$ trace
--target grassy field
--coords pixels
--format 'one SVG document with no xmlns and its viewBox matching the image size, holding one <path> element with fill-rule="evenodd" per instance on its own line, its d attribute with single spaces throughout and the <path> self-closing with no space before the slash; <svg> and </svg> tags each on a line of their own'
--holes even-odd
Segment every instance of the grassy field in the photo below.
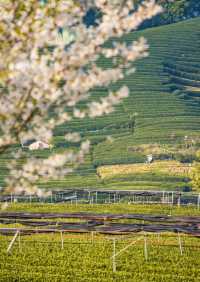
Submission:
<svg viewBox="0 0 200 282">
<path fill-rule="evenodd" d="M 0 236 L 0 281 L 5 282 L 20 281 L 27 282 L 31 281 L 74 282 L 90 281 L 99 282 L 121 281 L 126 282 L 139 282 L 158 281 L 169 282 L 173 281 L 182 282 L 196 282 L 200 281 L 200 271 L 199 267 L 200 259 L 199 251 L 200 245 L 199 239 L 185 235 L 181 235 L 181 239 L 183 250 L 182 256 L 180 253 L 177 234 L 167 233 L 161 235 L 151 234 L 147 235 L 147 247 L 148 257 L 146 261 L 144 254 L 144 235 L 142 233 L 129 236 L 107 236 L 95 234 L 92 238 L 90 234 L 64 234 L 64 249 L 61 249 L 61 242 L 59 234 L 21 236 L 20 248 L 17 240 L 10 254 L 7 254 L 6 250 L 12 237 Z M 128 213 L 161 214 L 165 215 L 169 214 L 170 207 L 166 206 L 152 205 L 125 205 L 121 204 L 105 205 L 50 205 L 35 204 L 31 205 L 19 204 L 9 205 L 6 211 L 47 212 L 74 212 L 83 211 L 101 213 Z M 116 272 L 113 273 L 112 263 L 113 247 L 113 238 L 116 237 L 116 253 L 135 240 L 139 239 L 137 243 L 128 248 L 117 257 L 116 262 Z M 171 210 L 173 215 L 200 215 L 200 211 L 190 207 L 175 207 Z"/>
<path fill-rule="evenodd" d="M 172 207 L 168 205 L 143 205 L 139 204 L 127 205 L 126 203 L 114 204 L 94 204 L 96 205 L 83 204 L 75 205 L 59 203 L 61 204 L 51 204 L 33 203 L 29 204 L 21 203 L 16 203 L 14 204 L 9 204 L 5 211 L 6 212 L 53 212 L 57 213 L 68 212 L 85 212 L 108 213 L 138 213 L 155 214 L 159 214 L 168 215 L 170 214 L 174 216 L 183 215 L 187 216 L 192 215 L 196 216 L 196 215 L 200 216 L 200 211 L 196 207 L 186 206 L 182 207 L 174 206 Z"/>
<path fill-rule="evenodd" d="M 54 152 L 62 152 L 68 147 L 72 147 L 72 144 L 65 141 L 63 135 L 74 130 L 80 133 L 83 139 L 90 138 L 92 145 L 92 149 L 86 159 L 86 163 L 79 168 L 76 172 L 62 179 L 45 183 L 40 183 L 40 187 L 55 188 L 86 187 L 99 187 L 134 189 L 162 189 L 191 190 L 188 177 L 178 175 L 164 174 L 158 171 L 154 173 L 144 172 L 139 175 L 128 173 L 119 178 L 100 179 L 98 172 L 104 165 L 138 164 L 138 171 L 146 159 L 146 154 L 153 154 L 157 161 L 167 159 L 184 162 L 192 162 L 195 157 L 195 152 L 200 146 L 200 66 L 199 39 L 200 17 L 178 23 L 131 33 L 123 38 L 127 43 L 142 36 L 147 38 L 150 46 L 149 57 L 136 62 L 137 72 L 111 86 L 114 90 L 126 83 L 130 89 L 130 96 L 122 104 L 117 106 L 116 111 L 106 116 L 98 118 L 81 120 L 75 119 L 69 124 L 64 124 L 56 129 L 54 133 Z M 13 157 L 10 153 L 15 153 L 16 147 L 4 153 L 0 160 L 0 185 L 4 185 L 4 178 L 7 173 L 5 166 Z M 107 94 L 106 88 L 92 90 L 92 98 L 96 99 Z M 52 153 L 47 150 L 32 153 L 26 152 L 29 156 L 33 155 L 39 158 L 46 158 Z M 110 65 L 108 61 L 101 59 L 99 64 L 106 68 Z M 86 106 L 81 102 L 80 108 Z M 168 145 L 169 151 L 165 150 Z M 155 148 L 159 149 L 155 153 Z M 19 163 L 23 163 L 22 159 Z"/>
<path fill-rule="evenodd" d="M 73 282 L 91 281 L 106 282 L 114 281 L 133 282 L 139 282 L 158 281 L 169 282 L 173 281 L 182 282 L 198 282 L 200 274 L 199 267 L 200 260 L 199 251 L 199 240 L 185 236 L 181 238 L 185 246 L 183 255 L 180 255 L 177 238 L 169 235 L 167 236 L 160 236 L 159 241 L 157 235 L 151 235 L 147 238 L 148 246 L 148 260 L 146 261 L 144 257 L 144 246 L 143 239 L 120 255 L 117 259 L 116 265 L 117 271 L 113 274 L 111 257 L 113 250 L 112 241 L 104 238 L 95 237 L 93 243 L 87 235 L 81 235 L 81 238 L 77 236 L 73 238 L 64 235 L 64 248 L 62 251 L 59 235 L 33 236 L 21 239 L 21 250 L 19 251 L 18 246 L 14 246 L 12 253 L 9 255 L 5 252 L 9 242 L 3 238 L 0 239 L 1 251 L 1 262 L 0 281 L 5 282 L 32 281 Z M 117 241 L 116 246 L 116 250 L 118 251 L 125 247 L 140 236 L 132 236 L 132 239 L 125 239 Z"/>
<path fill-rule="evenodd" d="M 182 164 L 176 161 L 156 161 L 150 164 L 139 164 L 119 165 L 115 165 L 105 166 L 99 167 L 97 171 L 102 179 L 106 179 L 113 178 L 120 176 L 131 175 L 140 174 L 145 174 L 149 173 L 154 174 L 158 173 L 157 174 L 173 176 L 183 176 L 188 177 L 190 173 L 191 169 L 191 167 L 187 164 Z"/>
</svg>

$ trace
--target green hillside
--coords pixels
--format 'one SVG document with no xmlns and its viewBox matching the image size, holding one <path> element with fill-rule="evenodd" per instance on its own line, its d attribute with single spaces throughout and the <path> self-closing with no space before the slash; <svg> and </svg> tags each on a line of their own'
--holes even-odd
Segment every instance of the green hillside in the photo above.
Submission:
<svg viewBox="0 0 200 282">
<path fill-rule="evenodd" d="M 149 57 L 139 61 L 136 65 L 137 69 L 136 73 L 128 76 L 111 87 L 116 90 L 120 85 L 128 84 L 130 91 L 130 95 L 121 105 L 117 106 L 116 111 L 109 115 L 95 119 L 75 120 L 70 124 L 60 126 L 55 131 L 55 152 L 62 152 L 66 146 L 72 146 L 64 141 L 63 135 L 74 130 L 80 132 L 83 138 L 89 138 L 93 145 L 90 153 L 87 157 L 86 163 L 72 175 L 68 175 L 64 180 L 58 180 L 40 184 L 44 187 L 60 188 L 75 187 L 97 187 L 127 189 L 176 189 L 186 190 L 190 189 L 188 185 L 189 178 L 184 175 L 171 176 L 166 173 L 145 173 L 121 175 L 105 180 L 97 172 L 98 167 L 106 165 L 144 163 L 148 154 L 152 154 L 156 160 L 170 159 L 185 162 L 191 162 L 194 158 L 195 152 L 200 145 L 200 31 L 200 18 L 178 23 L 132 33 L 122 39 L 129 42 L 141 36 L 147 37 L 150 47 L 150 53 Z M 7 152 L 1 159 L 1 182 L 3 186 L 3 175 L 5 175 L 5 164 L 12 156 Z M 92 96 L 98 98 L 106 94 L 106 89 L 95 89 Z M 51 153 L 47 150 L 28 153 L 41 157 L 45 157 Z M 101 60 L 100 64 L 107 68 L 109 67 L 109 61 Z M 79 106 L 84 108 L 84 103 Z"/>
</svg>

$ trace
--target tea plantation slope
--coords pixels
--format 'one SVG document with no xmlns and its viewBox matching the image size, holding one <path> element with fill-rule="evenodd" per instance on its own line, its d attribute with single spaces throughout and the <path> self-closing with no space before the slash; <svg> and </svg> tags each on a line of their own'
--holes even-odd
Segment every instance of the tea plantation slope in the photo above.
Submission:
<svg viewBox="0 0 200 282">
<path fill-rule="evenodd" d="M 199 48 L 200 44 L 200 35 L 199 31 L 200 25 L 200 18 L 194 20 L 162 27 L 149 29 L 126 37 L 126 41 L 130 41 L 137 36 L 143 36 L 147 38 L 150 45 L 150 56 L 137 64 L 137 73 L 128 77 L 123 81 L 129 86 L 131 90 L 129 98 L 124 101 L 124 108 L 128 115 L 136 113 L 134 133 L 118 138 L 110 145 L 103 143 L 99 144 L 95 150 L 95 161 L 103 164 L 107 163 L 124 162 L 125 155 L 130 159 L 130 152 L 128 148 L 137 144 L 156 143 L 174 143 L 183 141 L 185 136 L 200 136 L 200 130 L 200 52 Z"/>
<path fill-rule="evenodd" d="M 112 114 L 95 119 L 77 120 L 67 126 L 58 127 L 55 133 L 55 140 L 59 146 L 63 134 L 71 130 L 79 131 L 82 136 L 91 139 L 93 147 L 85 165 L 74 174 L 69 176 L 63 181 L 42 184 L 46 187 L 99 187 L 121 189 L 177 189 L 188 190 L 188 177 L 181 175 L 174 176 L 166 174 L 154 173 L 146 173 L 123 175 L 103 179 L 95 170 L 104 165 L 115 164 L 144 163 L 146 157 L 144 153 L 134 151 L 134 147 L 146 144 L 158 144 L 158 146 L 169 146 L 173 147 L 185 145 L 185 135 L 196 140 L 200 137 L 200 105 L 199 101 L 200 69 L 200 54 L 199 50 L 200 42 L 200 17 L 196 19 L 174 24 L 132 33 L 122 38 L 127 42 L 131 42 L 141 36 L 147 38 L 150 48 L 148 57 L 136 63 L 137 71 L 111 87 L 115 89 L 124 84 L 128 85 L 130 89 L 130 95 Z M 101 88 L 94 91 L 92 97 L 98 99 L 106 94 L 106 89 Z M 102 59 L 99 63 L 105 68 L 109 68 L 110 62 Z M 111 136 L 110 141 L 105 136 Z M 83 102 L 80 106 L 84 106 Z"/>
<path fill-rule="evenodd" d="M 69 124 L 60 126 L 54 132 L 54 152 L 62 152 L 65 146 L 69 147 L 73 145 L 66 142 L 63 137 L 67 132 L 76 131 L 80 133 L 84 139 L 89 138 L 93 145 L 84 165 L 71 175 L 66 176 L 63 180 L 50 181 L 46 183 L 40 183 L 41 187 L 56 188 L 79 187 L 98 187 L 124 189 L 188 189 L 188 178 L 183 175 L 172 176 L 167 174 L 153 173 L 146 173 L 116 176 L 107 180 L 101 178 L 97 172 L 97 168 L 104 165 L 115 164 L 144 163 L 146 158 L 146 153 L 134 149 L 138 146 L 152 144 L 175 147 L 181 144 L 184 146 L 185 136 L 197 140 L 195 145 L 199 147 L 200 129 L 200 52 L 200 18 L 178 23 L 131 33 L 123 38 L 127 42 L 131 42 L 141 36 L 147 38 L 149 45 L 149 57 L 136 62 L 137 71 L 111 87 L 115 89 L 122 85 L 127 84 L 130 89 L 130 95 L 121 105 L 117 106 L 116 111 L 106 116 L 93 119 L 75 120 Z M 9 152 L 1 158 L 1 172 L 0 179 L 2 184 L 7 171 L 3 168 L 8 159 L 12 157 Z M 106 89 L 102 88 L 92 91 L 92 97 L 98 99 L 107 94 Z M 52 153 L 46 150 L 32 153 L 36 156 L 44 158 Z M 99 63 L 105 68 L 111 66 L 109 62 L 102 59 Z M 81 103 L 80 108 L 86 105 Z"/>
<path fill-rule="evenodd" d="M 93 159 L 94 166 L 109 164 L 132 163 L 144 161 L 144 156 L 139 155 L 132 152 L 132 148 L 136 145 L 151 143 L 166 144 L 175 144 L 184 143 L 185 135 L 195 139 L 200 137 L 200 90 L 200 54 L 199 50 L 200 42 L 199 34 L 200 20 L 198 17 L 197 19 L 163 27 L 155 28 L 128 35 L 125 40 L 130 41 L 140 36 L 145 36 L 150 44 L 150 56 L 138 63 L 136 73 L 128 77 L 118 84 L 126 83 L 131 90 L 129 98 L 124 101 L 123 105 L 123 109 L 129 117 L 133 115 L 134 123 L 134 133 L 130 132 L 120 137 L 116 137 L 113 142 L 106 141 L 99 144 L 94 148 Z M 119 185 L 126 185 L 123 181 Z"/>
<path fill-rule="evenodd" d="M 144 162 L 145 158 L 144 154 L 136 153 L 131 149 L 138 145 L 152 143 L 171 144 L 182 143 L 185 136 L 191 136 L 195 137 L 200 135 L 200 105 L 197 99 L 193 99 L 189 94 L 188 87 L 198 87 L 199 80 L 199 72 L 200 60 L 199 47 L 200 40 L 199 36 L 200 18 L 162 27 L 149 29 L 144 31 L 130 34 L 124 38 L 128 43 L 142 36 L 148 39 L 150 47 L 150 53 L 149 57 L 139 61 L 136 65 L 137 69 L 136 73 L 113 85 L 113 90 L 121 85 L 126 84 L 130 87 L 130 96 L 119 106 L 114 113 L 94 120 L 75 121 L 68 127 L 63 126 L 61 135 L 71 129 L 81 132 L 82 136 L 89 137 L 94 144 L 87 162 L 76 174 L 68 176 L 64 181 L 45 183 L 44 186 L 58 187 L 68 187 L 72 186 L 85 187 L 105 187 L 119 189 L 123 188 L 130 189 L 178 189 L 185 190 L 188 186 L 188 178 L 180 175 L 175 176 L 167 175 L 146 173 L 127 175 L 120 175 L 106 180 L 101 178 L 101 176 L 95 172 L 95 168 L 107 164 L 120 164 Z M 98 98 L 106 94 L 106 89 L 101 89 L 93 92 L 93 97 Z M 110 67 L 108 61 L 102 60 L 100 63 L 106 68 Z M 56 139 L 59 140 L 59 131 L 62 128 L 58 128 Z M 111 136 L 113 140 L 106 140 L 107 135 Z"/>
</svg>

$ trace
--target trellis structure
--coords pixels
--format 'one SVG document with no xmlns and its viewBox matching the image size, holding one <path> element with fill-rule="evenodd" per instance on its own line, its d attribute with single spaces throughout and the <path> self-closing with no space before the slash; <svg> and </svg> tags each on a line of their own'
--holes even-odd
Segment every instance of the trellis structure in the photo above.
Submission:
<svg viewBox="0 0 200 282">
<path fill-rule="evenodd" d="M 0 196 L 0 202 L 25 202 L 30 203 L 35 202 L 50 203 L 65 202 L 69 202 L 72 204 L 84 203 L 87 204 L 103 204 L 118 203 L 123 202 L 131 204 L 155 204 L 182 205 L 196 205 L 199 210 L 200 206 L 200 193 L 185 192 L 175 191 L 158 191 L 150 190 L 146 191 L 138 190 L 121 190 L 93 189 L 76 189 L 71 189 L 53 190 L 51 195 L 48 197 L 39 197 L 35 195 L 16 195 L 12 194 Z"/>
<path fill-rule="evenodd" d="M 112 264 L 112 268 L 113 272 L 117 272 L 117 258 L 118 258 L 132 247 L 136 246 L 138 244 L 143 245 L 143 252 L 146 263 L 151 260 L 151 253 L 149 249 L 149 245 L 154 246 L 151 235 L 157 235 L 157 241 L 156 245 L 164 247 L 177 247 L 181 256 L 185 255 L 184 254 L 184 250 L 188 248 L 194 247 L 193 245 L 187 245 L 183 244 L 182 236 L 185 239 L 192 236 L 187 234 L 180 234 L 179 232 L 176 234 L 164 234 L 160 232 L 155 234 L 154 232 L 150 233 L 145 232 L 139 233 L 129 234 L 121 236 L 112 236 L 103 238 L 104 241 L 95 240 L 94 234 L 95 233 L 91 232 L 91 239 L 84 241 L 75 243 L 73 240 L 73 244 L 85 244 L 92 245 L 93 248 L 95 248 L 95 244 L 105 244 L 105 240 L 112 244 L 112 255 L 110 256 L 110 260 Z M 18 240 L 18 248 L 20 252 L 24 252 L 23 251 L 22 243 L 26 244 L 31 243 L 27 240 L 23 241 L 21 238 L 21 232 L 18 228 L 14 234 L 12 239 L 9 243 L 7 249 L 7 253 L 11 253 L 16 241 Z M 50 241 L 43 242 L 34 240 L 34 242 L 40 243 L 45 244 L 43 243 L 52 244 L 60 244 L 61 251 L 64 251 L 65 247 L 65 243 L 66 244 L 71 242 L 65 241 L 64 235 L 63 237 L 64 232 L 59 230 L 60 236 L 60 242 Z M 172 238 L 176 239 L 177 244 L 161 244 L 161 237 L 168 238 Z M 116 244 L 121 247 L 118 251 L 116 247 Z M 195 247 L 199 251 L 200 245 Z M 54 230 L 48 230 L 51 232 Z"/>
<path fill-rule="evenodd" d="M 149 243 L 154 246 L 150 236 L 157 235 L 157 244 L 160 245 L 160 236 L 176 237 L 176 245 L 179 249 L 181 257 L 184 253 L 184 249 L 182 237 L 195 237 L 200 239 L 200 216 L 173 216 L 165 215 L 143 214 L 129 213 L 131 214 L 89 213 L 82 212 L 76 213 L 43 213 L 15 212 L 0 212 L 0 224 L 11 224 L 16 223 L 18 224 L 16 228 L 0 228 L 0 235 L 13 236 L 7 246 L 7 253 L 11 253 L 17 239 L 19 250 L 23 252 L 22 243 L 22 235 L 41 234 L 60 234 L 60 238 L 59 242 L 61 250 L 64 250 L 65 246 L 65 241 L 64 234 L 67 235 L 78 233 L 85 233 L 91 236 L 89 242 L 94 248 L 95 240 L 98 234 L 102 234 L 103 238 L 111 242 L 112 246 L 112 254 L 110 257 L 113 272 L 117 272 L 117 259 L 123 253 L 132 247 L 137 244 L 143 245 L 144 258 L 148 262 L 150 256 L 150 252 L 148 248 Z M 126 245 L 117 250 L 116 245 L 119 241 Z M 76 220 L 73 222 L 68 222 L 63 220 L 65 219 Z M 24 243 L 27 244 L 29 240 L 25 240 Z M 101 243 L 99 239 L 97 243 Z"/>
</svg>

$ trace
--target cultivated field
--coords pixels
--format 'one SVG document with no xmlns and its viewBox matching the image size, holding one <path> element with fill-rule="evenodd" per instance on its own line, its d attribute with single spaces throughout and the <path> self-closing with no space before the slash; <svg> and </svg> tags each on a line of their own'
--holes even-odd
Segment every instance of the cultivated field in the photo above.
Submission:
<svg viewBox="0 0 200 282">
<path fill-rule="evenodd" d="M 200 261 L 199 251 L 200 245 L 199 239 L 185 234 L 178 235 L 174 233 L 152 234 L 144 232 L 127 235 L 113 235 L 83 234 L 63 233 L 63 246 L 61 239 L 60 234 L 40 234 L 20 236 L 20 244 L 18 237 L 9 254 L 7 252 L 7 248 L 12 237 L 0 235 L 0 253 L 1 257 L 0 264 L 0 281 L 28 281 L 64 281 L 76 282 L 89 281 L 131 281 L 141 282 L 154 281 L 159 281 L 169 282 L 174 281 L 183 282 L 198 282 L 200 275 L 199 265 Z M 75 212 L 84 211 L 96 213 L 135 213 L 168 215 L 170 207 L 154 205 L 149 206 L 139 205 L 125 205 L 121 204 L 109 205 L 51 205 L 31 204 L 33 205 L 15 204 L 10 206 L 4 212 L 12 211 L 41 212 Z M 200 212 L 190 207 L 181 208 L 175 207 L 171 210 L 172 215 L 191 215 L 195 216 L 200 215 Z M 120 255 L 116 256 L 115 264 L 116 270 L 113 267 L 113 253 L 117 254 L 122 248 L 126 248 Z M 16 223 L 11 226 L 20 228 L 20 224 Z M 0 227 L 5 227 L 5 224 L 1 224 Z M 11 225 L 6 225 L 7 229 Z M 132 244 L 127 249 L 128 244 Z"/>
<path fill-rule="evenodd" d="M 183 164 L 176 161 L 156 161 L 150 164 L 139 164 L 119 165 L 115 165 L 105 166 L 99 167 L 97 171 L 101 178 L 104 179 L 114 178 L 118 176 L 123 176 L 127 174 L 129 175 L 149 173 L 156 174 L 156 173 L 161 174 L 175 176 L 185 176 L 185 177 L 189 176 L 191 169 L 191 167 L 187 164 Z"/>
<path fill-rule="evenodd" d="M 125 83 L 130 87 L 130 96 L 122 104 L 117 106 L 116 111 L 106 116 L 94 119 L 74 120 L 69 124 L 64 124 L 56 129 L 54 133 L 54 152 L 63 152 L 65 147 L 77 149 L 75 145 L 66 142 L 63 136 L 67 133 L 73 131 L 79 132 L 84 139 L 90 138 L 92 144 L 92 148 L 84 164 L 73 174 L 59 180 L 46 183 L 40 183 L 41 187 L 55 188 L 74 187 L 100 187 L 138 189 L 178 189 L 186 191 L 191 189 L 188 177 L 178 175 L 164 174 L 158 171 L 154 174 L 147 172 L 139 175 L 133 174 L 124 175 L 120 178 L 101 179 L 97 172 L 99 167 L 107 165 L 134 164 L 140 163 L 138 170 L 146 160 L 146 154 L 153 154 L 156 160 L 174 160 L 184 162 L 192 162 L 195 157 L 195 153 L 200 144 L 200 72 L 199 39 L 200 17 L 178 23 L 132 33 L 123 38 L 128 42 L 142 36 L 147 38 L 150 46 L 149 57 L 139 61 L 136 66 L 137 72 L 116 83 L 112 88 L 113 90 Z M 11 153 L 15 153 L 17 145 L 0 157 L 0 185 L 4 185 L 4 179 L 7 174 L 6 166 L 13 157 Z M 47 149 L 34 152 L 29 152 L 25 150 L 26 154 L 40 158 L 47 158 L 53 152 Z M 98 99 L 106 94 L 106 89 L 101 88 L 93 91 L 92 95 Z M 102 59 L 98 63 L 108 69 L 111 62 Z M 86 107 L 82 101 L 79 108 Z M 19 166 L 23 163 L 24 159 L 20 159 Z"/>
</svg>

